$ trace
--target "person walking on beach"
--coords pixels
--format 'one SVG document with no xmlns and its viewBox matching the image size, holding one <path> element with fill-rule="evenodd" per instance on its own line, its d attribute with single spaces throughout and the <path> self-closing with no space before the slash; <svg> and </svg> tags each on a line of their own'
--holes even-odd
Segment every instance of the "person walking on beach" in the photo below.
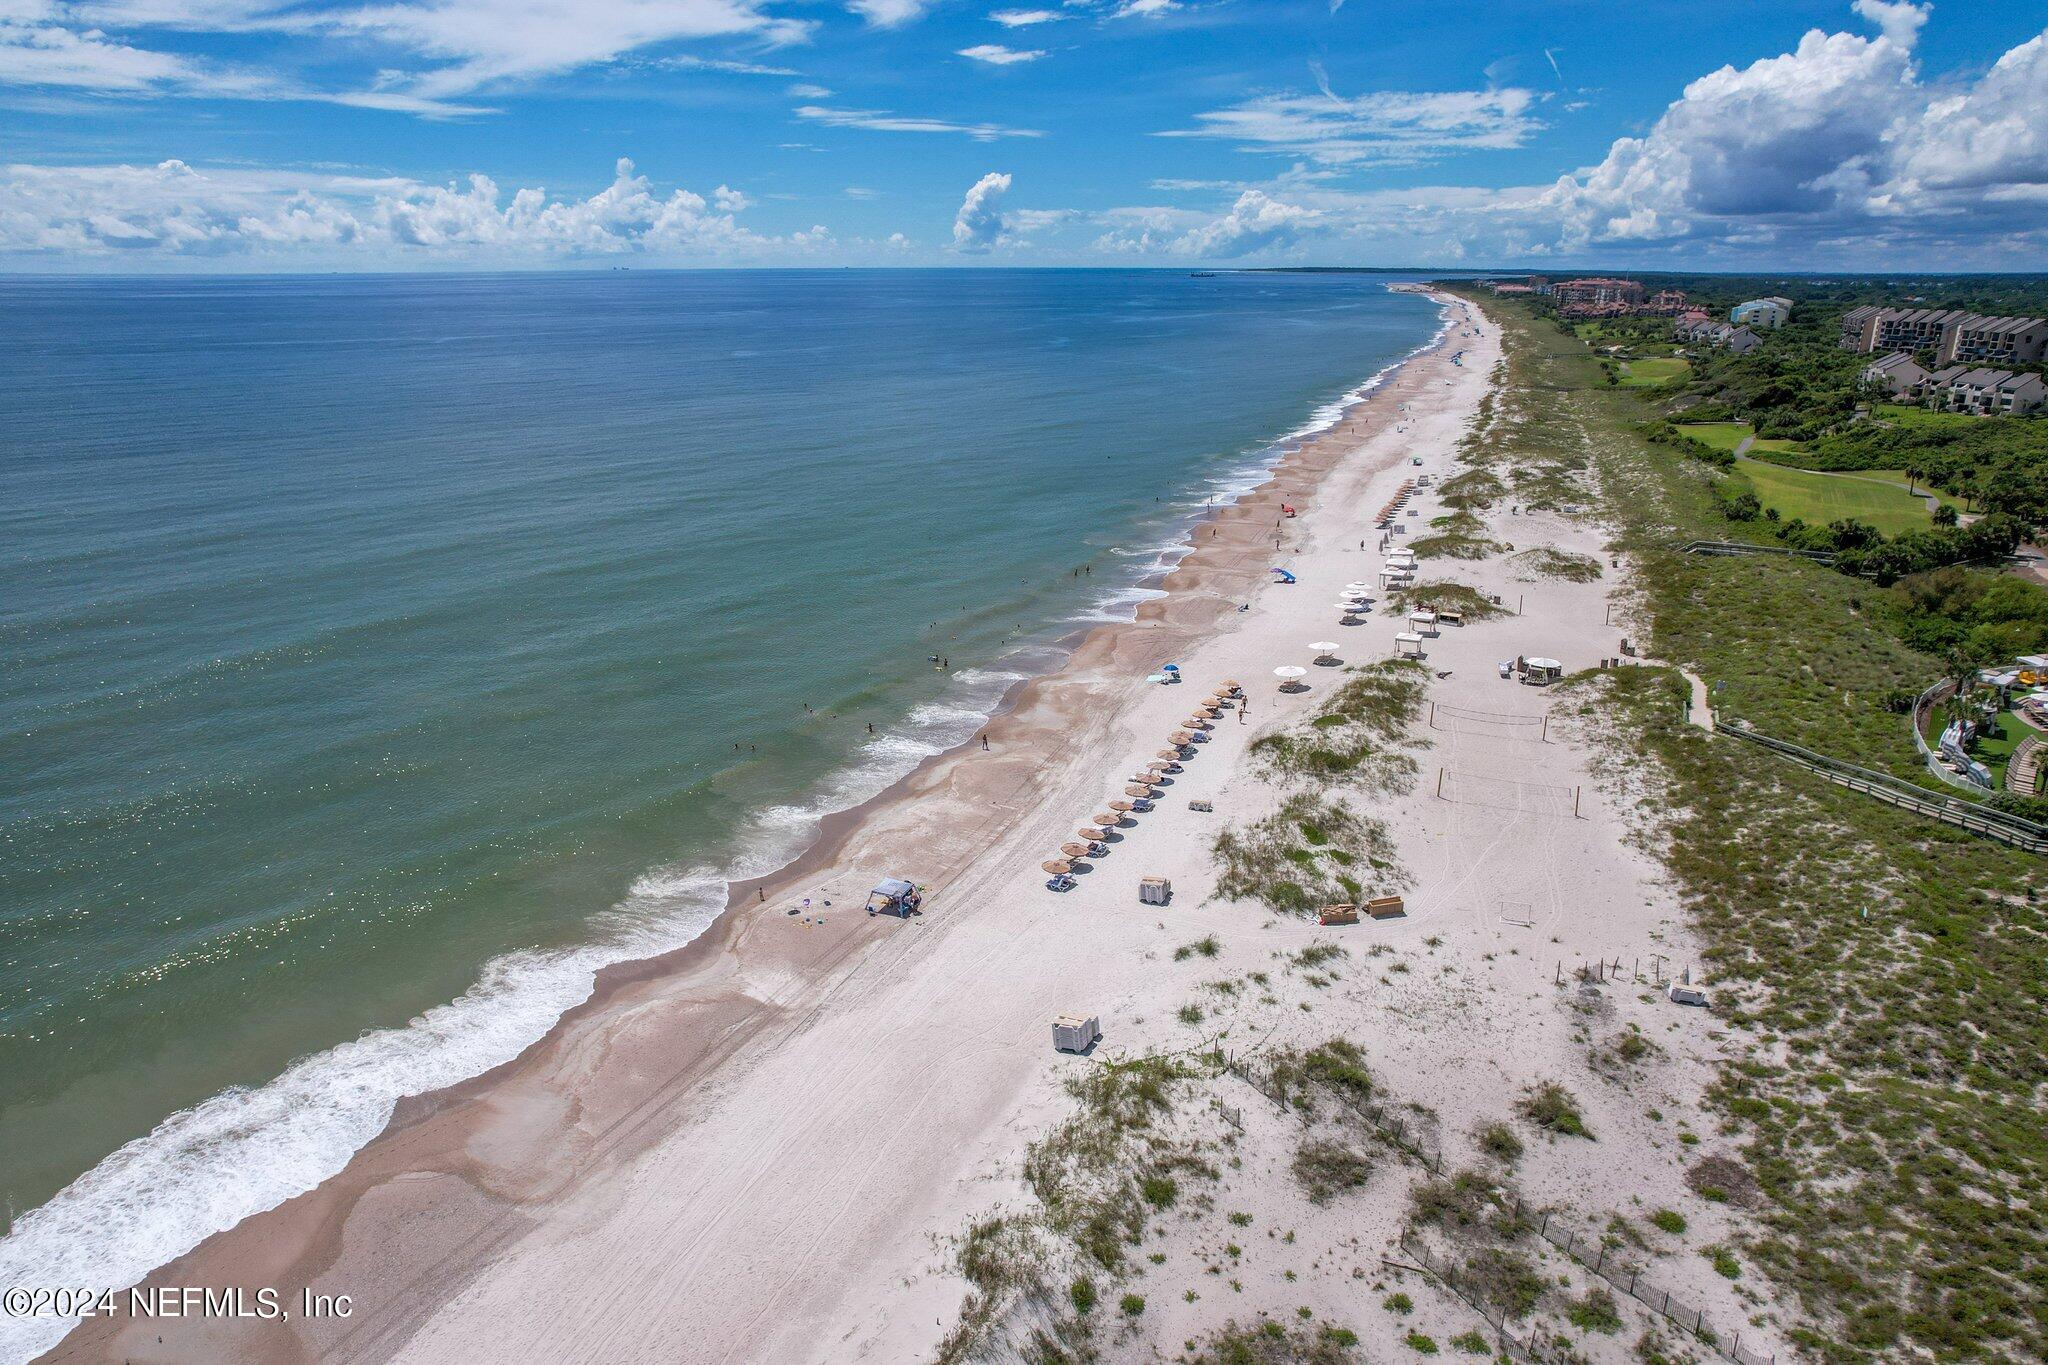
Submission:
<svg viewBox="0 0 2048 1365">
<path fill-rule="evenodd" d="M 980 746 L 983 752 L 989 751 L 989 746 L 987 734 L 985 732 L 980 735 Z"/>
<path fill-rule="evenodd" d="M 1245 718 L 1248 712 L 1248 697 L 1239 701 L 1239 720 L 1241 725 L 1245 723 Z"/>
</svg>

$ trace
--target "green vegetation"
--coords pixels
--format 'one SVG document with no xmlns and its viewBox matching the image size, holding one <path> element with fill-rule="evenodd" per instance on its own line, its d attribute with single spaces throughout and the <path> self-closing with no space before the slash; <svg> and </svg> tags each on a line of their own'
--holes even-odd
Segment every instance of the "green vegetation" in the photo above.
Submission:
<svg viewBox="0 0 2048 1365">
<path fill-rule="evenodd" d="M 1574 1098 L 1558 1082 L 1546 1081 L 1532 1088 L 1517 1104 L 1518 1111 L 1535 1126 L 1555 1136 L 1562 1135 L 1591 1139 L 1593 1135 L 1585 1123 Z"/>
<path fill-rule="evenodd" d="M 1603 577 L 1599 561 L 1591 557 L 1550 546 L 1541 546 L 1513 554 L 1509 562 L 1515 566 L 1517 579 L 1521 581 L 1535 581 L 1548 578 L 1577 582 L 1591 582 Z"/>
<path fill-rule="evenodd" d="M 1481 468 L 1467 470 L 1444 480 L 1437 490 L 1439 499 L 1443 505 L 1456 509 L 1488 508 L 1501 499 L 1507 490 L 1505 485 L 1492 471 Z"/>
<path fill-rule="evenodd" d="M 1761 1275 L 1811 1319 L 1795 1335 L 1809 1356 L 1835 1363 L 1880 1358 L 2048 1359 L 2048 1139 L 2038 1115 L 2048 1030 L 2040 860 L 1836 787 L 1684 722 L 1685 683 L 1665 670 L 1637 667 L 1588 678 L 1558 694 L 1610 742 L 1609 775 L 1629 784 L 1704 947 L 1721 1026 L 1742 1040 L 1709 1095 L 1723 1140 L 1740 1146 L 1754 1191 L 1714 1185 L 1733 1201 L 1752 1198 L 1760 1230 L 1738 1243 L 1746 1279 Z M 1920 772 L 1894 706 L 1950 666 L 1930 644 L 2032 619 L 1978 620 L 1979 589 L 1945 591 L 1943 583 L 2001 584 L 1993 575 L 1944 568 L 1889 589 L 1805 562 L 1689 557 L 1675 550 L 1686 539 L 1741 537 L 1714 497 L 1714 467 L 1646 437 L 1642 396 L 1605 387 L 1580 343 L 1506 305 L 1490 305 L 1508 336 L 1510 389 L 1541 396 L 1550 420 L 1496 433 L 1477 454 L 1498 469 L 1585 453 L 1597 465 L 1617 546 L 1640 567 L 1633 585 L 1653 656 L 1682 661 L 1716 685 L 1719 711 L 1821 751 L 1910 777 Z M 1723 414 L 1748 420 L 1806 402 L 1804 380 L 1770 403 Z M 1828 449 L 1826 432 L 1759 421 L 1761 429 Z M 1852 370 L 1840 390 L 1844 420 L 1857 402 Z M 1991 421 L 1974 426 L 2020 432 L 2039 423 Z M 1901 470 L 1909 463 L 1887 452 L 1870 467 Z"/>
<path fill-rule="evenodd" d="M 1174 961 L 1183 961 L 1195 955 L 1212 959 L 1218 956 L 1221 944 L 1213 935 L 1207 935 L 1201 939 L 1182 945 L 1175 950 Z"/>
<path fill-rule="evenodd" d="M 1389 603 L 1404 612 L 1419 606 L 1459 611 L 1467 624 L 1500 618 L 1508 614 L 1508 610 L 1471 586 L 1441 581 L 1428 581 L 1393 590 L 1386 596 Z"/>
<path fill-rule="evenodd" d="M 1508 548 L 1488 535 L 1483 521 L 1470 511 L 1461 509 L 1432 519 L 1433 533 L 1415 538 L 1408 545 L 1418 559 L 1449 558 L 1472 560 L 1485 559 Z"/>
<path fill-rule="evenodd" d="M 1141 1296 L 1135 1293 L 1124 1293 L 1119 1302 L 1119 1309 L 1123 1316 L 1130 1318 L 1142 1315 L 1145 1310 L 1146 1300 Z"/>
<path fill-rule="evenodd" d="M 1623 365 L 1623 384 L 1635 387 L 1661 387 L 1677 383 L 1690 374 L 1690 362 L 1682 358 L 1642 358 L 1629 361 Z"/>
<path fill-rule="evenodd" d="M 1411 786 L 1418 765 L 1406 751 L 1416 745 L 1408 733 L 1420 713 L 1428 672 L 1414 660 L 1386 660 L 1350 670 L 1347 679 L 1307 721 L 1253 742 L 1252 751 L 1271 777 L 1308 779 L 1325 783 L 1344 782 L 1378 792 L 1403 792 Z"/>
<path fill-rule="evenodd" d="M 1503 1163 L 1511 1165 L 1523 1155 L 1524 1147 L 1519 1137 L 1506 1124 L 1495 1122 L 1483 1126 L 1475 1133 L 1475 1139 L 1481 1151 Z"/>
<path fill-rule="evenodd" d="M 1928 528 L 1931 522 L 1927 505 L 1900 485 L 1879 478 L 1851 474 L 1817 473 L 1746 458 L 1738 460 L 1736 477 L 1745 481 L 1765 509 L 1774 510 L 1784 520 L 1800 519 L 1820 525 L 1852 518 L 1887 536 Z"/>
<path fill-rule="evenodd" d="M 1241 829 L 1226 829 L 1217 836 L 1213 850 L 1220 867 L 1216 892 L 1225 899 L 1257 901 L 1278 912 L 1307 916 L 1330 903 L 1360 903 L 1370 888 L 1397 888 L 1407 881 L 1392 857 L 1392 840 L 1384 824 L 1323 796 L 1298 795 L 1288 798 L 1277 812 Z"/>
<path fill-rule="evenodd" d="M 1187 1355 L 1178 1358 L 1188 1365 L 1345 1365 L 1354 1360 L 1357 1337 L 1351 1331 L 1325 1324 L 1315 1328 L 1267 1320 L 1252 1326 L 1242 1326 L 1233 1320 L 1201 1342 L 1189 1342 Z"/>
<path fill-rule="evenodd" d="M 1449 1339 L 1451 1345 L 1468 1354 L 1490 1354 L 1492 1349 L 1484 1334 L 1476 1330 L 1469 1330 Z"/>
<path fill-rule="evenodd" d="M 1291 1171 L 1310 1202 L 1318 1206 L 1326 1204 L 1337 1195 L 1362 1187 L 1371 1175 L 1373 1167 L 1365 1156 L 1344 1142 L 1332 1139 L 1318 1138 L 1304 1142 L 1296 1151 L 1291 1163 Z"/>
<path fill-rule="evenodd" d="M 1687 1220 L 1680 1214 L 1673 1210 L 1660 1208 L 1650 1215 L 1649 1220 L 1653 1226 L 1668 1234 L 1675 1235 L 1683 1234 L 1687 1228 Z"/>
<path fill-rule="evenodd" d="M 1606 1289 L 1594 1288 L 1583 1297 L 1571 1303 L 1564 1312 L 1567 1319 L 1582 1330 L 1611 1334 L 1618 1332 L 1622 1324 L 1616 1300 Z"/>
<path fill-rule="evenodd" d="M 1402 1315 L 1407 1315 L 1413 1311 L 1413 1302 L 1409 1295 L 1403 1292 L 1398 1292 L 1389 1296 L 1383 1303 L 1383 1307 L 1388 1311 Z"/>
<path fill-rule="evenodd" d="M 1437 1355 L 1440 1349 L 1434 1339 L 1419 1331 L 1410 1330 L 1403 1339 L 1405 1344 L 1422 1355 Z"/>
</svg>

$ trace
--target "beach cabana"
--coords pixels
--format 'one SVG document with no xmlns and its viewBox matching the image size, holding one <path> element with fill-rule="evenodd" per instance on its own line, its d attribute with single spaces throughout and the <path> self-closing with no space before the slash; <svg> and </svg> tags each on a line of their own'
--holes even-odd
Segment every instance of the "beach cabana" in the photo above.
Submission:
<svg viewBox="0 0 2048 1365">
<path fill-rule="evenodd" d="M 892 877 L 881 880 L 871 892 L 866 905 L 869 914 L 886 913 L 908 915 L 918 909 L 921 903 L 921 896 L 915 885 L 907 880 Z"/>
<path fill-rule="evenodd" d="M 1434 610 L 1426 608 L 1418 608 L 1408 613 L 1407 619 L 1411 630 L 1419 634 L 1428 635 L 1436 635 L 1437 615 Z"/>
<path fill-rule="evenodd" d="M 1550 658 L 1533 656 L 1523 659 L 1522 677 L 1525 684 L 1543 686 L 1561 679 L 1563 675 L 1563 666 L 1560 661 Z"/>
<path fill-rule="evenodd" d="M 1273 671 L 1274 675 L 1281 679 L 1280 690 L 1286 692 L 1307 690 L 1307 685 L 1300 680 L 1308 673 L 1305 667 L 1297 665 L 1286 665 L 1277 667 Z"/>
<path fill-rule="evenodd" d="M 1423 636 L 1412 632 L 1403 632 L 1395 635 L 1395 657 L 1413 657 L 1418 659 L 1423 657 Z"/>
</svg>

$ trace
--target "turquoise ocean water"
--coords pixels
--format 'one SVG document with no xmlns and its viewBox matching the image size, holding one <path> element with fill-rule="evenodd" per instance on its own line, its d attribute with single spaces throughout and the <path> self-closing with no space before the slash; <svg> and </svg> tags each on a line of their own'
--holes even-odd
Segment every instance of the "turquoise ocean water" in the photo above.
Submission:
<svg viewBox="0 0 2048 1365">
<path fill-rule="evenodd" d="M 597 965 L 685 943 L 722 904 L 725 877 L 769 870 L 799 848 L 820 813 L 855 803 L 972 731 L 1010 683 L 1057 660 L 1056 643 L 1089 622 L 1127 617 L 1190 515 L 1256 476 L 1286 438 L 1330 417 L 1351 390 L 1434 334 L 1437 310 L 1370 277 L 1139 272 L 835 271 L 0 282 L 0 1177 L 16 1229 L 0 1246 L 0 1282 L 115 1283 L 327 1175 L 381 1126 L 396 1098 L 456 1081 L 512 1056 L 583 995 Z"/>
</svg>

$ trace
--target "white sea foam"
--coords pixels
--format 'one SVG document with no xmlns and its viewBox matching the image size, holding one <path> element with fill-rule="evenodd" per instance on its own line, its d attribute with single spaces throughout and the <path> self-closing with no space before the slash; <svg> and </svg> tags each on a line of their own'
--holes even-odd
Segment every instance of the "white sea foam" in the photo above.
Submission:
<svg viewBox="0 0 2048 1365">
<path fill-rule="evenodd" d="M 399 1099 L 451 1086 L 512 1059 L 547 1032 L 564 1012 L 587 998 L 599 968 L 676 949 L 704 931 L 725 904 L 725 879 L 702 871 L 644 880 L 601 928 L 595 942 L 569 950 L 509 953 L 488 963 L 469 992 L 398 1027 L 375 1030 L 332 1049 L 300 1059 L 265 1086 L 231 1089 L 159 1123 L 151 1133 L 126 1144 L 45 1204 L 22 1217 L 0 1245 L 0 1284 L 123 1287 L 195 1246 L 207 1236 L 306 1191 L 335 1174 L 384 1127 Z M 0 1318 L 0 1361 L 27 1361 L 55 1344 L 74 1324 L 67 1318 Z"/>
<path fill-rule="evenodd" d="M 587 997 L 602 967 L 672 951 L 703 933 L 726 904 L 729 881 L 766 875 L 801 851 L 825 816 L 871 799 L 931 757 L 973 736 L 1010 686 L 1030 675 L 997 667 L 955 672 L 945 696 L 914 708 L 906 718 L 908 732 L 878 734 L 804 805 L 777 805 L 756 813 L 740 842 L 745 851 L 724 868 L 654 868 L 635 881 L 625 899 L 593 925 L 593 941 L 577 948 L 509 953 L 486 964 L 469 992 L 396 1028 L 382 1029 L 297 1061 L 263 1087 L 231 1089 L 169 1118 L 114 1153 L 39 1208 L 21 1217 L 0 1244 L 0 1285 L 126 1286 L 241 1219 L 274 1207 L 332 1177 L 383 1128 L 400 1099 L 450 1087 L 514 1058 Z M 1312 413 L 1308 424 L 1259 449 L 1248 463 L 1209 480 L 1185 505 L 1191 516 L 1209 501 L 1228 501 L 1266 481 L 1288 444 L 1330 428 L 1409 357 L 1405 356 Z M 29 1360 L 61 1340 L 74 1320 L 0 1318 L 0 1364 Z M 1075 622 L 1123 622 L 1162 590 L 1133 585 L 1106 591 Z M 1115 552 L 1148 561 L 1134 576 L 1150 577 L 1187 553 L 1184 526 L 1160 545 Z M 1435 345 L 1453 325 L 1448 307 L 1441 330 L 1409 356 Z"/>
</svg>

